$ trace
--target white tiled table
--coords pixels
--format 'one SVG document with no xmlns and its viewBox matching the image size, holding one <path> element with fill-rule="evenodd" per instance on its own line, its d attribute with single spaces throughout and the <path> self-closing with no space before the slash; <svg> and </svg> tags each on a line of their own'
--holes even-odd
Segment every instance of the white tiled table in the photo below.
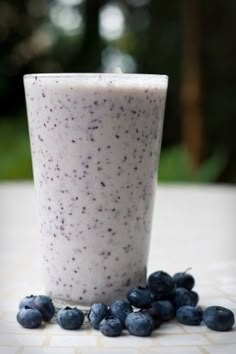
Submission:
<svg viewBox="0 0 236 354">
<path fill-rule="evenodd" d="M 220 333 L 209 330 L 203 325 L 199 327 L 183 326 L 174 321 L 164 325 L 149 338 L 139 338 L 126 335 L 118 338 L 105 338 L 97 331 L 86 329 L 78 331 L 63 331 L 55 322 L 37 330 L 29 330 L 21 328 L 15 320 L 18 302 L 24 295 L 43 293 L 42 277 L 40 258 L 39 240 L 33 190 L 32 184 L 28 183 L 20 184 L 0 184 L 0 324 L 0 354 L 90 354 L 94 353 L 111 354 L 117 353 L 130 354 L 152 353 L 169 354 L 198 354 L 202 353 L 219 354 L 236 354 L 236 329 L 226 333 Z M 190 186 L 160 185 L 158 189 L 150 253 L 149 272 L 160 269 L 166 270 L 172 274 L 177 271 L 184 270 L 190 266 L 196 279 L 196 289 L 200 295 L 200 305 L 205 306 L 212 304 L 226 306 L 236 311 L 236 188 L 213 186 Z"/>
</svg>

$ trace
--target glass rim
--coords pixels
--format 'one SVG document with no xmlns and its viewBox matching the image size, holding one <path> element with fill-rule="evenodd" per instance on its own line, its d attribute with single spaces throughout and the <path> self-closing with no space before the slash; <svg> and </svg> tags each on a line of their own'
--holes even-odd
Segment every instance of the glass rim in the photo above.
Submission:
<svg viewBox="0 0 236 354">
<path fill-rule="evenodd" d="M 87 89 L 91 90 L 91 88 L 98 87 L 101 89 L 110 89 L 114 90 L 133 89 L 138 90 L 145 89 L 143 90 L 154 89 L 167 89 L 169 80 L 168 75 L 148 74 L 124 73 L 42 73 L 38 74 L 36 73 L 34 74 L 27 74 L 23 76 L 24 86 L 38 81 L 44 85 L 54 86 L 58 85 L 58 88 L 64 86 L 64 87 L 70 85 Z"/>
<path fill-rule="evenodd" d="M 165 79 L 168 80 L 168 75 L 162 74 L 157 74 L 137 73 L 93 73 L 87 72 L 85 73 L 69 72 L 67 73 L 34 73 L 24 74 L 23 77 L 24 79 L 31 78 L 35 78 L 35 76 L 41 78 L 51 77 L 55 78 L 60 77 L 80 77 L 87 78 L 92 77 L 90 78 L 99 77 L 107 77 L 105 78 L 112 77 L 118 78 L 123 77 L 143 78 L 145 77 Z"/>
</svg>

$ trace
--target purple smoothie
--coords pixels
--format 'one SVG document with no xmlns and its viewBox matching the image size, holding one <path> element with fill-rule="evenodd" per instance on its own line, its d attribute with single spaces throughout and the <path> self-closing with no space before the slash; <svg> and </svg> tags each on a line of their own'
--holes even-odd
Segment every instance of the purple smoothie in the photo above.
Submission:
<svg viewBox="0 0 236 354">
<path fill-rule="evenodd" d="M 125 297 L 128 289 L 135 286 L 145 284 L 152 219 L 154 197 L 157 183 L 157 169 L 159 158 L 166 93 L 168 80 L 166 76 L 152 75 L 107 74 L 36 74 L 24 76 L 24 80 L 32 155 L 35 188 L 36 192 L 41 234 L 46 293 L 55 299 L 70 303 L 89 305 L 95 302 L 111 303 L 115 299 Z"/>
</svg>

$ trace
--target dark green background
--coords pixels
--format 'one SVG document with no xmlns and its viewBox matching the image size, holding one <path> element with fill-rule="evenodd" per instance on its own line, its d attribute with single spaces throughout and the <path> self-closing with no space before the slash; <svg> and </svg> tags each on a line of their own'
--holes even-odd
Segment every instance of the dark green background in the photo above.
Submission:
<svg viewBox="0 0 236 354">
<path fill-rule="evenodd" d="M 149 73 L 167 74 L 170 79 L 169 84 L 159 178 L 163 181 L 178 181 L 217 182 L 236 183 L 236 45 L 235 36 L 236 2 L 232 0 L 223 1 L 217 0 L 199 1 L 201 12 L 201 54 L 200 58 L 202 85 L 202 117 L 204 148 L 202 162 L 194 172 L 190 166 L 191 157 L 184 147 L 180 97 L 184 68 L 183 51 L 184 41 L 183 12 L 187 1 L 169 0 L 131 0 L 121 1 L 89 0 L 85 1 L 59 0 L 0 0 L 0 180 L 27 179 L 32 178 L 31 163 L 22 77 L 24 73 L 39 72 L 97 72 L 105 70 L 104 59 L 112 55 L 128 59 L 128 66 L 122 70 Z M 101 14 L 106 6 L 115 6 L 123 13 L 124 29 L 121 37 L 109 40 L 100 36 Z M 73 22 L 67 14 L 78 14 L 82 24 L 79 29 L 67 30 L 57 22 L 57 16 L 68 16 L 69 28 Z"/>
</svg>

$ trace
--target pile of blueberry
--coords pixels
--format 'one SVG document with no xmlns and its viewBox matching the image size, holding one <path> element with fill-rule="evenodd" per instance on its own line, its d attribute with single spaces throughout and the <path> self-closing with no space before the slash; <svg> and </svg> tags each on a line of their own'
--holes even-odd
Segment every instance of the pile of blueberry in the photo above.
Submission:
<svg viewBox="0 0 236 354">
<path fill-rule="evenodd" d="M 186 325 L 200 325 L 202 322 L 209 328 L 216 331 L 226 331 L 231 330 L 235 322 L 233 311 L 220 306 L 212 306 L 208 307 L 204 310 L 197 306 L 199 298 L 198 294 L 192 290 L 195 282 L 193 276 L 186 271 L 177 273 L 173 277 L 163 271 L 156 271 L 149 276 L 147 282 L 147 286 L 134 288 L 129 291 L 127 295 L 127 300 L 117 300 L 112 303 L 110 307 L 102 303 L 93 304 L 90 309 L 87 315 L 77 308 L 66 307 L 56 312 L 55 308 L 52 301 L 48 296 L 42 295 L 25 297 L 19 304 L 19 311 L 17 315 L 17 320 L 24 328 L 38 328 L 43 321 L 50 321 L 56 313 L 56 318 L 57 322 L 63 329 L 72 330 L 80 329 L 86 317 L 92 328 L 99 330 L 103 335 L 111 337 L 120 336 L 124 328 L 131 334 L 137 336 L 149 336 L 155 328 L 159 328 L 162 322 L 168 321 L 176 317 L 177 321 Z"/>
</svg>

